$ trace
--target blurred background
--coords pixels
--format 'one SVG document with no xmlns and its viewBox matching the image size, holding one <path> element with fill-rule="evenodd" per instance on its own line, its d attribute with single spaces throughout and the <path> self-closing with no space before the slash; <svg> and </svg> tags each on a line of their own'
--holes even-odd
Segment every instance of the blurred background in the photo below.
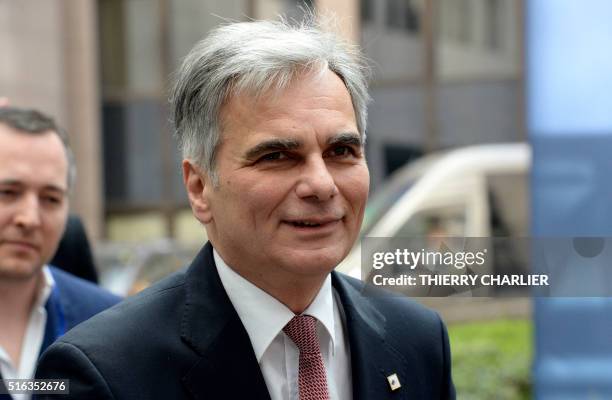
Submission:
<svg viewBox="0 0 612 400">
<path fill-rule="evenodd" d="M 283 14 L 300 19 L 304 5 L 321 14 L 336 13 L 338 34 L 362 46 L 374 69 L 370 92 L 373 98 L 369 113 L 367 151 L 371 175 L 371 199 L 362 234 L 389 237 L 410 235 L 501 236 L 607 234 L 609 218 L 597 219 L 600 229 L 580 228 L 569 217 L 564 229 L 547 223 L 574 208 L 590 209 L 580 198 L 561 211 L 550 205 L 575 192 L 570 185 L 546 186 L 546 182 L 559 182 L 559 174 L 532 176 L 532 152 L 553 148 L 547 144 L 540 146 L 535 132 L 547 131 L 547 124 L 528 118 L 533 92 L 528 92 L 529 71 L 545 75 L 526 55 L 530 38 L 538 37 L 540 24 L 555 6 L 548 0 L 49 0 L 0 0 L 0 97 L 7 97 L 11 105 L 38 108 L 54 116 L 68 130 L 77 161 L 78 178 L 71 211 L 81 217 L 92 244 L 101 284 L 120 294 L 132 294 L 187 263 L 205 240 L 205 231 L 191 215 L 180 174 L 180 159 L 168 120 L 167 90 L 170 77 L 190 48 L 214 26 L 229 20 L 267 19 Z M 531 351 L 535 344 L 546 343 L 560 325 L 548 324 L 543 311 L 534 313 L 542 333 L 534 330 L 533 302 L 527 296 L 510 299 L 429 299 L 424 301 L 438 310 L 449 324 L 454 360 L 454 376 L 460 399 L 612 398 L 610 387 L 596 382 L 576 393 L 557 384 L 575 363 L 553 365 L 562 374 L 545 375 L 539 367 L 548 354 L 558 358 L 558 350 Z M 571 24 L 562 26 L 572 33 L 576 21 L 587 21 L 566 13 Z M 539 188 L 554 188 L 553 192 L 533 192 L 535 178 L 540 179 Z M 595 8 L 584 7 L 594 16 L 602 1 L 592 0 Z M 553 173 L 573 168 L 554 164 Z M 546 206 L 561 214 L 544 215 Z M 609 356 L 605 357 L 604 370 L 610 372 Z M 566 152 L 577 146 L 574 141 L 564 147 Z M 569 335 L 566 342 L 575 344 L 576 336 Z M 340 267 L 351 273 L 351 265 Z"/>
<path fill-rule="evenodd" d="M 338 16 L 338 30 L 348 40 L 362 45 L 374 68 L 367 151 L 372 177 L 372 188 L 375 192 L 395 169 L 428 152 L 479 143 L 524 141 L 525 137 L 522 108 L 522 2 L 518 0 L 448 0 L 426 1 L 394 0 L 151 0 L 0 0 L 0 96 L 8 97 L 12 105 L 37 107 L 53 115 L 68 129 L 77 158 L 79 177 L 72 209 L 81 216 L 91 237 L 115 241 L 139 241 L 170 237 L 184 243 L 202 242 L 201 232 L 189 210 L 180 175 L 180 160 L 168 121 L 167 91 L 169 78 L 191 47 L 213 27 L 225 21 L 273 18 L 280 13 L 300 18 L 300 5 L 314 8 L 317 12 L 332 11 Z"/>
</svg>

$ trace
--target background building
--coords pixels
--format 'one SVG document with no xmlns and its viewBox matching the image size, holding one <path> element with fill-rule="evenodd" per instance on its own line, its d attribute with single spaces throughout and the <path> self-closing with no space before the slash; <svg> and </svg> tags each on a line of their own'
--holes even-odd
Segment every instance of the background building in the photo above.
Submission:
<svg viewBox="0 0 612 400">
<path fill-rule="evenodd" d="M 36 107 L 54 115 L 69 131 L 77 158 L 79 177 L 73 204 L 74 211 L 83 216 L 92 237 L 114 240 L 141 240 L 170 237 L 185 241 L 201 241 L 202 231 L 190 214 L 180 175 L 180 160 L 168 121 L 167 89 L 171 75 L 192 46 L 213 27 L 227 20 L 272 18 L 281 12 L 299 19 L 303 5 L 323 14 L 328 11 L 336 13 L 338 29 L 348 40 L 361 43 L 374 68 L 367 149 L 372 177 L 372 190 L 376 190 L 390 172 L 416 157 L 433 150 L 477 143 L 523 140 L 522 95 L 522 0 L 229 0 L 222 2 L 203 0 L 0 0 L 0 96 L 9 97 L 11 104 Z"/>
</svg>

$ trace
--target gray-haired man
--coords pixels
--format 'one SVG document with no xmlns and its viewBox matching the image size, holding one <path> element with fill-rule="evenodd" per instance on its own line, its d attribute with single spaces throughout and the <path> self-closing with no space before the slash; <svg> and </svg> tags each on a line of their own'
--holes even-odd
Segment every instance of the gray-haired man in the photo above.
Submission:
<svg viewBox="0 0 612 400">
<path fill-rule="evenodd" d="M 364 154 L 367 93 L 365 68 L 356 49 L 309 24 L 294 26 L 281 22 L 234 23 L 216 29 L 193 49 L 182 65 L 173 91 L 174 121 L 183 154 L 184 181 L 194 215 L 206 228 L 209 240 L 186 272 L 175 275 L 77 329 L 43 355 L 38 376 L 71 378 L 71 398 L 156 399 L 183 398 L 318 399 L 378 399 L 387 398 L 454 399 L 447 331 L 437 315 L 405 299 L 363 297 L 360 282 L 331 271 L 347 254 L 358 235 L 369 188 L 369 176 Z"/>
</svg>

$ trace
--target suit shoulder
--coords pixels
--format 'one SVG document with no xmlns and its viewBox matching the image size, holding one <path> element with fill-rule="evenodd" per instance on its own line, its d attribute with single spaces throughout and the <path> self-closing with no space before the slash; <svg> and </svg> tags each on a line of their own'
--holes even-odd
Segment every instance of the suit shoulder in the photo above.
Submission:
<svg viewBox="0 0 612 400">
<path fill-rule="evenodd" d="M 180 271 L 175 273 L 137 294 L 126 299 L 77 326 L 60 339 L 65 342 L 74 344 L 78 347 L 83 348 L 100 345 L 94 338 L 106 337 L 105 343 L 113 343 L 119 349 L 122 343 L 132 342 L 132 339 L 157 327 L 162 320 L 167 324 L 180 317 L 177 311 L 184 299 L 182 287 L 185 279 L 184 272 Z"/>
<path fill-rule="evenodd" d="M 101 307 L 106 308 L 111 306 L 121 301 L 120 297 L 109 292 L 90 282 L 63 271 L 55 267 L 51 266 L 50 271 L 61 294 L 62 298 L 77 302 L 80 304 L 86 304 L 93 303 L 97 304 Z"/>
</svg>

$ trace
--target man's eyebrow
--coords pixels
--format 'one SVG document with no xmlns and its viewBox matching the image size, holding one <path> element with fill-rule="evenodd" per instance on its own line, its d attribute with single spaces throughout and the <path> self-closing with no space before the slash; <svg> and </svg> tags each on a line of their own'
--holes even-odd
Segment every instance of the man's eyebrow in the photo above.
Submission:
<svg viewBox="0 0 612 400">
<path fill-rule="evenodd" d="M 246 159 L 255 159 L 260 155 L 267 152 L 274 151 L 280 151 L 293 150 L 300 147 L 300 142 L 294 139 L 289 139 L 276 138 L 274 139 L 266 140 L 256 145 L 247 151 L 245 155 Z"/>
<path fill-rule="evenodd" d="M 50 191 L 57 192 L 63 194 L 67 193 L 67 189 L 56 185 L 50 184 L 51 185 L 46 185 L 42 187 L 42 190 L 46 191 Z M 0 180 L 0 186 L 17 186 L 21 187 L 24 186 L 24 183 L 18 180 L 10 179 L 6 179 L 4 180 Z"/>
<path fill-rule="evenodd" d="M 43 190 L 57 192 L 63 195 L 67 193 L 67 189 L 65 188 L 54 185 L 45 185 L 43 188 Z"/>
<path fill-rule="evenodd" d="M 333 136 L 328 139 L 327 144 L 330 145 L 336 145 L 341 144 L 345 145 L 362 146 L 362 142 L 361 137 L 359 134 L 352 132 L 345 132 Z"/>
<path fill-rule="evenodd" d="M 15 179 L 9 179 L 11 178 L 7 179 L 0 180 L 0 186 L 9 187 L 20 187 L 24 186 L 23 182 L 20 181 Z"/>
</svg>

